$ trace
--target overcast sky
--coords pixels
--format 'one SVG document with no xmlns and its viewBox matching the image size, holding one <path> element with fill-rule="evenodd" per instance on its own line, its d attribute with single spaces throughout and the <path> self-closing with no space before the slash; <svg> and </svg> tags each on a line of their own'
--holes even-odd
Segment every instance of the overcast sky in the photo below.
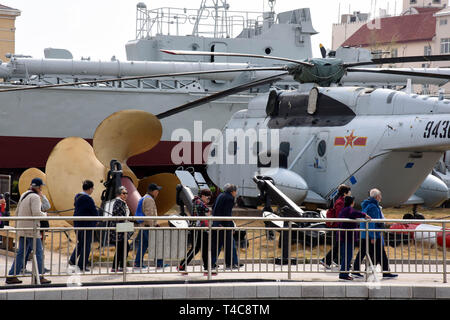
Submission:
<svg viewBox="0 0 450 320">
<path fill-rule="evenodd" d="M 20 10 L 22 15 L 16 18 L 16 53 L 31 55 L 36 58 L 44 57 L 43 50 L 48 47 L 70 49 L 75 59 L 88 56 L 92 59 L 108 60 L 114 55 L 121 60 L 126 60 L 125 46 L 126 42 L 135 38 L 136 22 L 136 5 L 139 0 L 0 0 L 0 4 L 12 7 Z M 275 11 L 279 12 L 307 7 L 311 9 L 314 29 L 320 34 L 313 36 L 313 53 L 317 58 L 320 54 L 318 47 L 319 43 L 323 43 L 327 48 L 331 47 L 331 36 L 332 24 L 338 21 L 339 9 L 341 14 L 351 11 L 372 12 L 378 12 L 375 8 L 387 8 L 389 3 L 389 12 L 393 15 L 395 7 L 400 13 L 402 4 L 402 0 L 276 0 Z M 268 0 L 229 0 L 230 10 L 237 11 L 268 11 Z M 164 7 L 170 7 L 198 9 L 202 0 L 181 1 L 177 0 L 143 0 L 149 9 Z"/>
</svg>

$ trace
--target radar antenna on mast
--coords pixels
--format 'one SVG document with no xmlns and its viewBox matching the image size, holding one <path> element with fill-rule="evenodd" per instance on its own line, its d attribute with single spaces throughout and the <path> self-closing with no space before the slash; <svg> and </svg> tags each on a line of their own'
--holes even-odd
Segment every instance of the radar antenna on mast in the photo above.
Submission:
<svg viewBox="0 0 450 320">
<path fill-rule="evenodd" d="M 270 12 L 273 13 L 275 12 L 274 9 L 276 1 L 277 0 L 268 0 L 269 5 L 270 9 Z"/>
<path fill-rule="evenodd" d="M 274 9 L 276 1 L 277 0 L 268 0 L 268 3 L 270 8 L 270 12 L 266 13 L 264 13 L 264 22 L 267 23 L 268 23 L 268 27 L 271 27 L 275 22 L 275 13 Z"/>
</svg>

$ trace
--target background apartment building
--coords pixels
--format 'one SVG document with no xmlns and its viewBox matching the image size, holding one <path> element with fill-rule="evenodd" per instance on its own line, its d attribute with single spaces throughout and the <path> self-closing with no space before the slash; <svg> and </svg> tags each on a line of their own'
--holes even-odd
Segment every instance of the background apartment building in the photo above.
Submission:
<svg viewBox="0 0 450 320">
<path fill-rule="evenodd" d="M 333 31 L 332 50 L 336 49 L 340 46 L 361 47 L 366 48 L 374 52 L 389 52 L 378 56 L 389 57 L 414 56 L 427 55 L 450 54 L 450 8 L 448 8 L 448 0 L 403 0 L 402 14 L 398 16 L 388 16 L 385 11 L 375 20 L 367 14 L 356 12 L 352 14 L 342 15 L 340 23 L 333 25 Z M 442 62 L 418 63 L 410 63 L 396 64 L 395 67 L 450 67 L 450 61 Z M 436 93 L 439 88 L 432 86 L 414 86 L 415 91 L 421 93 Z M 443 87 L 450 94 L 450 83 Z"/>
</svg>

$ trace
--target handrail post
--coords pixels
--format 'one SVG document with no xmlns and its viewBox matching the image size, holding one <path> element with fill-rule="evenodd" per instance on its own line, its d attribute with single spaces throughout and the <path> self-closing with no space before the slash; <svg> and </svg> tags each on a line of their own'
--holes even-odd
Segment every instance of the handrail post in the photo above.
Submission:
<svg viewBox="0 0 450 320">
<path fill-rule="evenodd" d="M 210 219 L 207 221 L 209 222 L 208 225 L 208 280 L 211 280 L 212 276 L 212 272 L 211 270 L 212 264 L 211 266 L 212 260 L 212 220 Z"/>
<path fill-rule="evenodd" d="M 370 243 L 369 236 L 369 231 L 368 233 L 369 227 L 369 223 L 366 219 L 365 224 L 366 244 L 365 242 L 366 249 L 365 247 L 366 251 L 365 258 L 370 257 L 369 250 L 369 241 Z M 368 265 L 367 260 L 366 258 L 365 265 L 366 265 L 365 272 L 365 280 L 367 283 L 368 279 Z M 361 255 L 360 258 L 361 259 L 362 259 Z M 361 263 L 360 266 L 361 268 Z"/>
<path fill-rule="evenodd" d="M 292 276 L 291 271 L 291 252 L 292 234 L 292 221 L 289 221 L 288 227 L 289 225 L 288 238 L 288 244 L 284 244 L 284 245 L 288 245 L 288 280 L 291 280 Z"/>
<path fill-rule="evenodd" d="M 443 282 L 446 283 L 447 283 L 447 275 L 446 264 L 447 266 L 446 259 L 447 261 L 446 254 L 446 224 L 444 221 L 443 226 Z"/>
<path fill-rule="evenodd" d="M 35 236 L 37 231 L 35 222 L 34 224 L 33 222 L 33 244 L 32 257 L 33 261 L 32 266 L 32 278 L 31 283 L 40 285 L 40 278 L 36 255 L 36 248 L 37 244 L 36 241 L 37 241 Z M 26 249 L 26 243 L 24 245 L 25 251 Z M 26 242 L 26 238 L 25 236 L 25 243 Z"/>
<path fill-rule="evenodd" d="M 127 273 L 126 275 L 127 263 L 127 253 L 128 239 L 128 234 L 127 232 L 123 232 L 123 240 L 124 244 L 123 253 L 123 267 L 122 265 L 123 271 L 123 282 L 126 283 L 126 279 Z M 117 266 L 118 268 L 118 264 L 117 262 Z"/>
</svg>

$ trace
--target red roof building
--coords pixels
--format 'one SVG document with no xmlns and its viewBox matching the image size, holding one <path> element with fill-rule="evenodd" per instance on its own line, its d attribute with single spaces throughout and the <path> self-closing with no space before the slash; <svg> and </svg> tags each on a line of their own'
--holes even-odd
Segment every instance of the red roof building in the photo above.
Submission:
<svg viewBox="0 0 450 320">
<path fill-rule="evenodd" d="M 374 20 L 342 22 L 333 25 L 333 50 L 342 47 L 360 47 L 368 49 L 374 54 L 380 52 L 376 57 L 398 57 L 431 55 L 450 54 L 450 7 L 447 7 L 447 1 L 436 1 L 431 7 L 426 0 L 405 0 L 402 14 L 398 16 L 391 16 L 385 15 Z M 384 67 L 394 66 L 401 68 L 409 67 L 422 68 L 450 67 L 450 61 L 418 63 L 398 63 L 394 65 L 384 65 Z M 426 93 L 437 92 L 438 88 L 433 86 L 425 86 L 421 92 Z M 444 89 L 450 93 L 450 84 L 446 84 Z"/>
<path fill-rule="evenodd" d="M 355 46 L 369 47 L 386 44 L 405 43 L 419 41 L 431 41 L 436 33 L 436 19 L 435 14 L 442 9 L 436 8 L 418 8 L 418 14 L 410 14 L 406 15 L 382 18 L 380 19 L 378 28 L 375 21 L 364 25 L 344 42 L 341 46 L 346 46 L 357 47 Z"/>
</svg>

